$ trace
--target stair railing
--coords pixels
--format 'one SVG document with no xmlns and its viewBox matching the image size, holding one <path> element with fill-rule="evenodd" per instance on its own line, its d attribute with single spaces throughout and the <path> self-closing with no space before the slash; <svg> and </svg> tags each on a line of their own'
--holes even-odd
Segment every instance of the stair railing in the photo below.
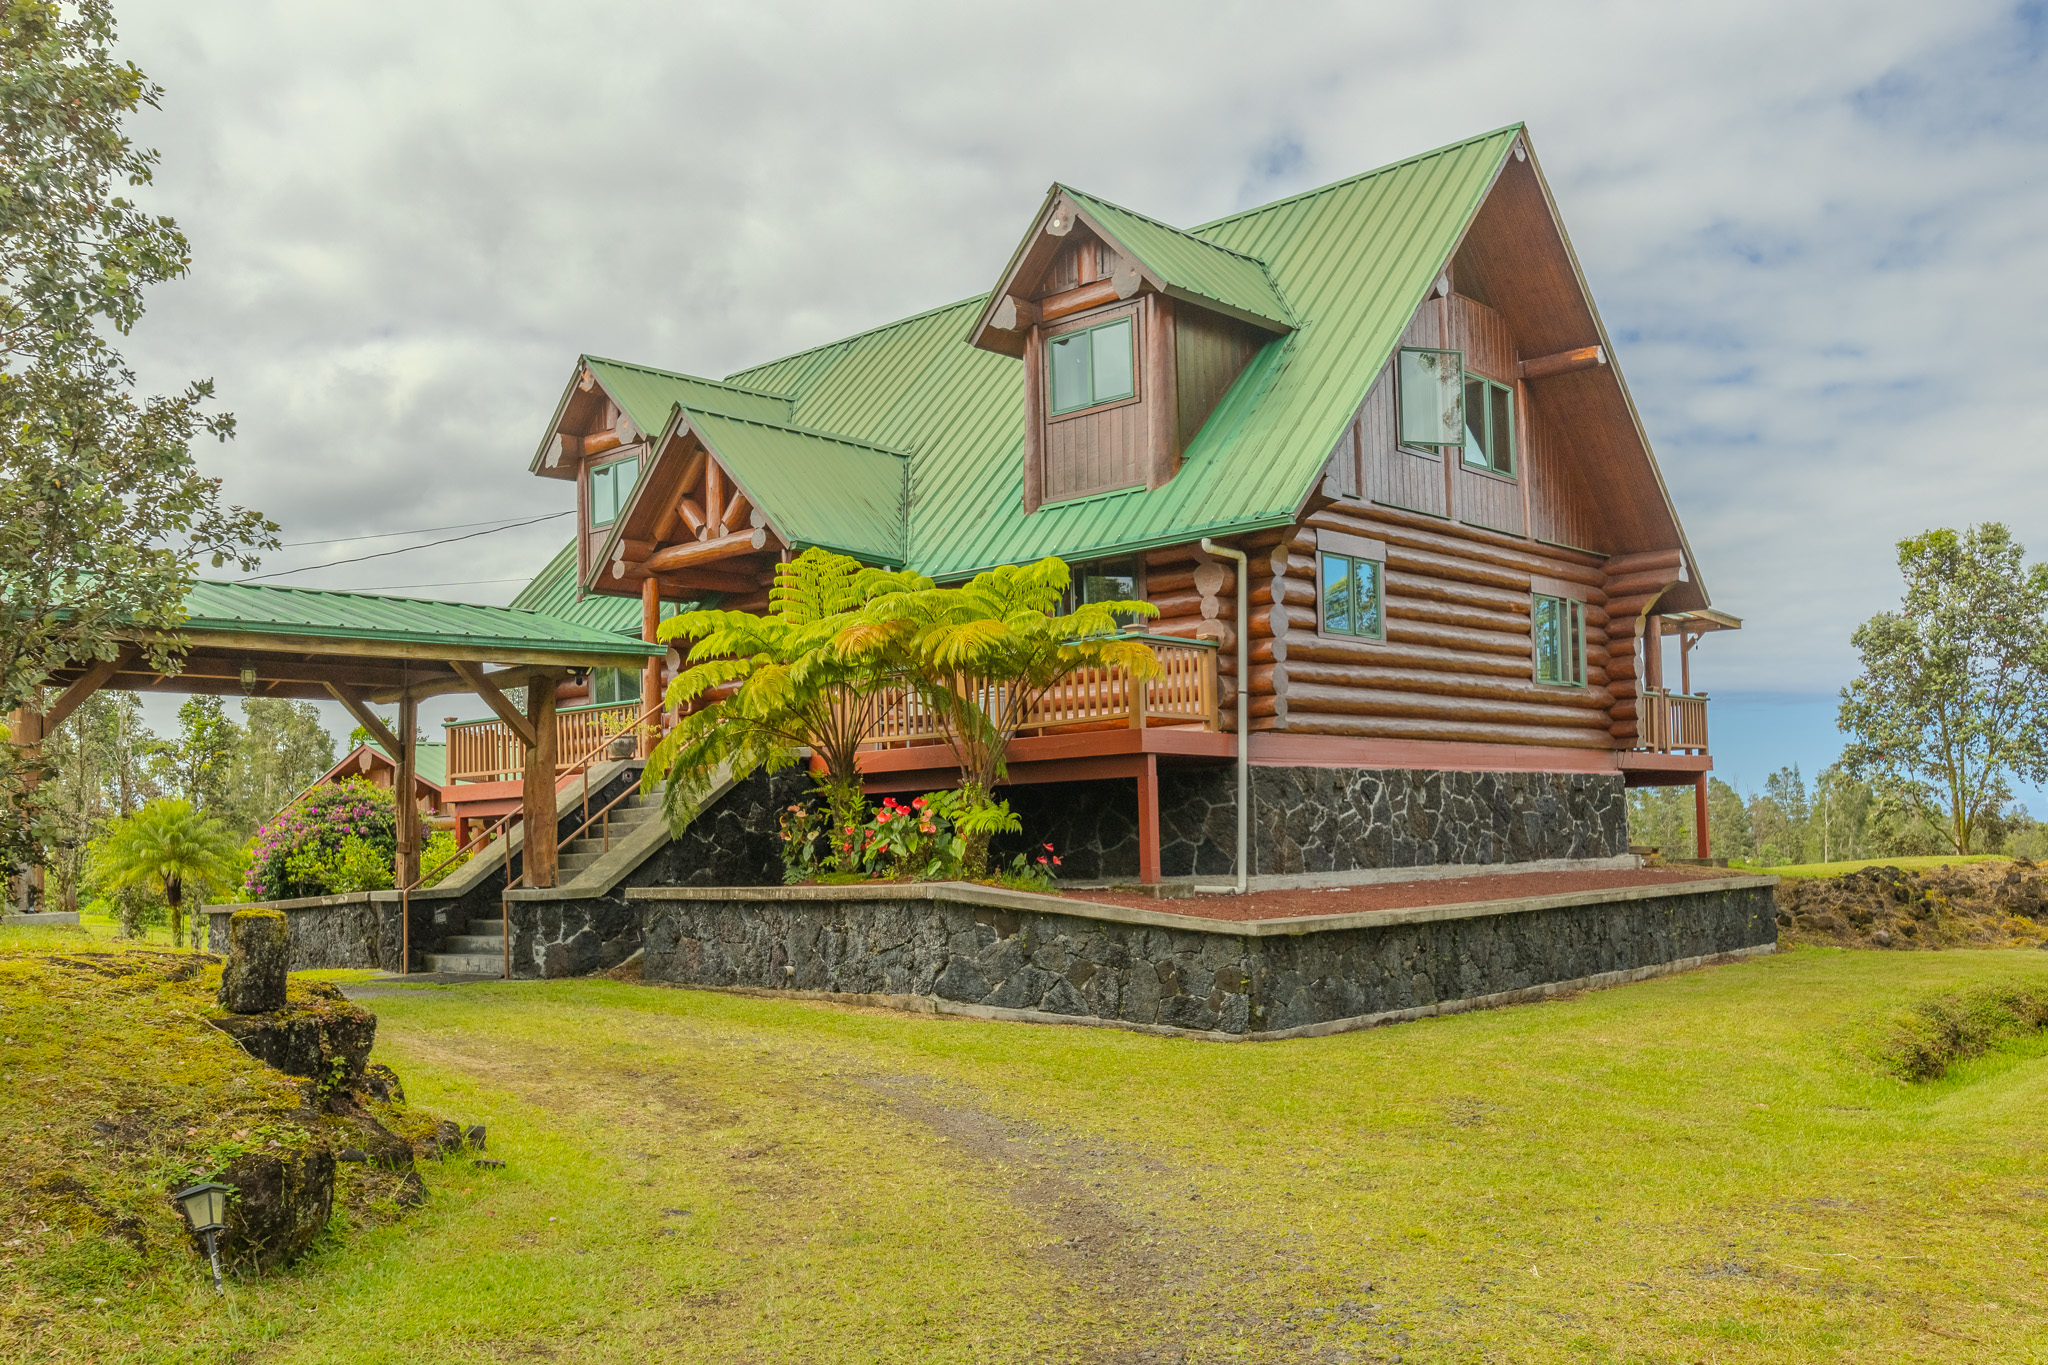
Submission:
<svg viewBox="0 0 2048 1365">
<path fill-rule="evenodd" d="M 411 893 L 476 845 L 487 842 L 501 832 L 506 834 L 504 845 L 504 876 L 501 904 L 502 940 L 504 955 L 502 979 L 511 980 L 510 965 L 509 891 L 511 886 L 510 824 L 523 813 L 513 810 L 461 845 L 455 851 L 404 887 L 399 888 L 401 911 L 401 975 L 410 975 L 409 906 Z M 563 843 L 580 836 L 593 819 L 589 810 L 589 767 L 596 757 L 625 735 L 655 722 L 658 712 L 643 711 L 608 734 L 572 764 L 582 769 L 582 803 L 586 820 Z M 636 788 L 630 786 L 599 813 L 605 815 Z M 608 818 L 605 825 L 606 851 L 609 847 Z"/>
<path fill-rule="evenodd" d="M 399 889 L 401 910 L 401 975 L 410 975 L 409 924 L 409 907 L 410 895 L 438 873 L 454 864 L 476 845 L 487 842 L 499 832 L 506 832 L 505 849 L 507 886 L 510 878 L 510 851 L 509 824 L 520 812 L 507 812 L 496 822 L 475 834 L 438 863 L 420 873 L 411 883 Z"/>
</svg>

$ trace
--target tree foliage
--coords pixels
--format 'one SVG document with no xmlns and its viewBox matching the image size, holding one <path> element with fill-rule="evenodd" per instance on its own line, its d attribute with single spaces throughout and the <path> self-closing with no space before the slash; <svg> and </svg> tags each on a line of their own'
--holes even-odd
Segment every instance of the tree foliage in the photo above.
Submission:
<svg viewBox="0 0 2048 1365">
<path fill-rule="evenodd" d="M 251 844 L 244 891 L 253 900 L 271 900 L 391 887 L 397 840 L 396 806 L 391 792 L 360 777 L 314 787 L 258 830 Z"/>
<path fill-rule="evenodd" d="M 835 645 L 838 635 L 876 595 L 929 588 L 930 582 L 913 574 L 884 571 L 814 547 L 777 568 L 768 615 L 713 610 L 683 613 L 662 625 L 662 640 L 690 640 L 689 666 L 670 684 L 665 705 L 686 712 L 655 748 L 643 773 L 643 790 L 665 780 L 664 815 L 679 828 L 695 817 L 721 766 L 737 780 L 759 770 L 777 771 L 796 763 L 799 749 L 808 746 L 824 767 L 817 782 L 837 823 L 857 821 L 863 793 L 855 753 L 874 724 L 877 699 L 889 682 L 887 664 L 874 653 L 851 657 Z M 721 694 L 694 710 L 693 705 L 713 693 Z"/>
<path fill-rule="evenodd" d="M 2048 566 L 2025 564 L 2023 548 L 2000 523 L 1986 523 L 1961 533 L 1943 528 L 1898 542 L 1898 562 L 1906 585 L 1900 609 L 1873 617 L 1851 636 L 1861 659 L 1861 675 L 1842 692 L 1838 726 L 1852 738 L 1842 757 L 1848 771 L 1873 780 L 1942 832 L 1952 852 L 1969 853 L 1977 845 L 1981 828 L 2010 798 L 2012 780 L 2048 781 Z"/>
<path fill-rule="evenodd" d="M 147 212 L 125 194 L 149 183 L 158 157 L 129 140 L 123 122 L 162 94 L 134 65 L 113 58 L 114 24 L 107 0 L 5 0 L 0 13 L 0 401 L 0 711 L 33 708 L 51 671 L 69 662 L 115 657 L 121 630 L 139 626 L 164 632 L 145 647 L 155 667 L 175 670 L 184 593 L 201 562 L 255 568 L 257 551 L 276 546 L 275 526 L 253 511 L 223 503 L 219 481 L 199 474 L 190 445 L 202 433 L 226 440 L 233 418 L 210 409 L 211 383 L 197 381 L 175 396 L 143 395 L 113 342 L 142 316 L 144 290 L 187 272 L 189 247 L 172 219 Z M 27 776 L 10 748 L 0 758 L 11 828 L 7 853 L 23 855 Z"/>
</svg>

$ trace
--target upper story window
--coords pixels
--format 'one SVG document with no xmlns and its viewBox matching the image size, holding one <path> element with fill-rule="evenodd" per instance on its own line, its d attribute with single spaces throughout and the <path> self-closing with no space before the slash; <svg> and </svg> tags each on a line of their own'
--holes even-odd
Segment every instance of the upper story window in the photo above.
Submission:
<svg viewBox="0 0 2048 1365">
<path fill-rule="evenodd" d="M 637 480 L 638 460 L 636 456 L 593 467 L 589 472 L 589 498 L 590 524 L 594 527 L 608 526 L 615 520 Z"/>
<path fill-rule="evenodd" d="M 1400 445 L 1415 447 L 1456 447 L 1466 443 L 1464 360 L 1463 351 L 1420 348 L 1402 348 L 1397 358 L 1397 423 Z"/>
<path fill-rule="evenodd" d="M 1125 317 L 1054 337 L 1047 342 L 1048 388 L 1051 415 L 1057 416 L 1135 397 L 1135 329 L 1132 317 Z"/>
<path fill-rule="evenodd" d="M 1513 391 L 1509 386 L 1469 373 L 1464 376 L 1463 404 L 1465 429 L 1463 459 L 1467 466 L 1506 475 L 1514 474 L 1513 427 Z"/>
<path fill-rule="evenodd" d="M 1535 664 L 1535 680 L 1540 683 L 1569 686 L 1583 686 L 1586 682 L 1584 631 L 1584 608 L 1580 602 L 1568 598 L 1532 594 L 1532 630 Z"/>
</svg>

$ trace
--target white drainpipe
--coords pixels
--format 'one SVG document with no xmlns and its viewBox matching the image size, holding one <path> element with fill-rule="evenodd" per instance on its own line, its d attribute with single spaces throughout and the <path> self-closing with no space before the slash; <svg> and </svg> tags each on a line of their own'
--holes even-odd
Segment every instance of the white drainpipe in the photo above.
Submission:
<svg viewBox="0 0 2048 1365">
<path fill-rule="evenodd" d="M 1245 895 L 1248 888 L 1249 833 L 1248 692 L 1248 557 L 1244 552 L 1217 544 L 1205 537 L 1199 544 L 1206 553 L 1235 560 L 1237 596 L 1235 630 L 1237 643 L 1236 691 L 1237 775 L 1237 806 L 1236 893 Z"/>
</svg>

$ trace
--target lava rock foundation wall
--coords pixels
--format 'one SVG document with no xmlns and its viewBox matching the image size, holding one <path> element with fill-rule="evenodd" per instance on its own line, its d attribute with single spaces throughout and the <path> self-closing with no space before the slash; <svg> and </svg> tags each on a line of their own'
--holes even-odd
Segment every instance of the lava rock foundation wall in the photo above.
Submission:
<svg viewBox="0 0 2048 1365">
<path fill-rule="evenodd" d="M 1285 875 L 1448 864 L 1490 865 L 1542 860 L 1610 858 L 1629 852 L 1622 775 L 1266 766 L 1252 768 L 1252 875 Z M 1002 859 L 1030 844 L 1051 841 L 1063 859 L 1062 875 L 1075 881 L 1137 877 L 1138 859 L 1135 779 L 1010 787 L 1001 793 L 1023 818 L 1024 836 L 997 843 Z M 1162 873 L 1169 877 L 1234 875 L 1236 832 L 1235 771 L 1228 767 L 1168 767 L 1160 775 Z"/>
<path fill-rule="evenodd" d="M 1754 884 L 1633 899 L 1602 900 L 1287 934 L 1256 934 L 1006 908 L 932 897 L 705 899 L 644 901 L 644 980 L 677 984 L 917 999 L 991 1017 L 1050 1018 L 1239 1037 L 1270 1036 L 1445 1011 L 1575 984 L 1597 983 L 1771 945 L 1776 933 L 1771 885 Z"/>
</svg>

